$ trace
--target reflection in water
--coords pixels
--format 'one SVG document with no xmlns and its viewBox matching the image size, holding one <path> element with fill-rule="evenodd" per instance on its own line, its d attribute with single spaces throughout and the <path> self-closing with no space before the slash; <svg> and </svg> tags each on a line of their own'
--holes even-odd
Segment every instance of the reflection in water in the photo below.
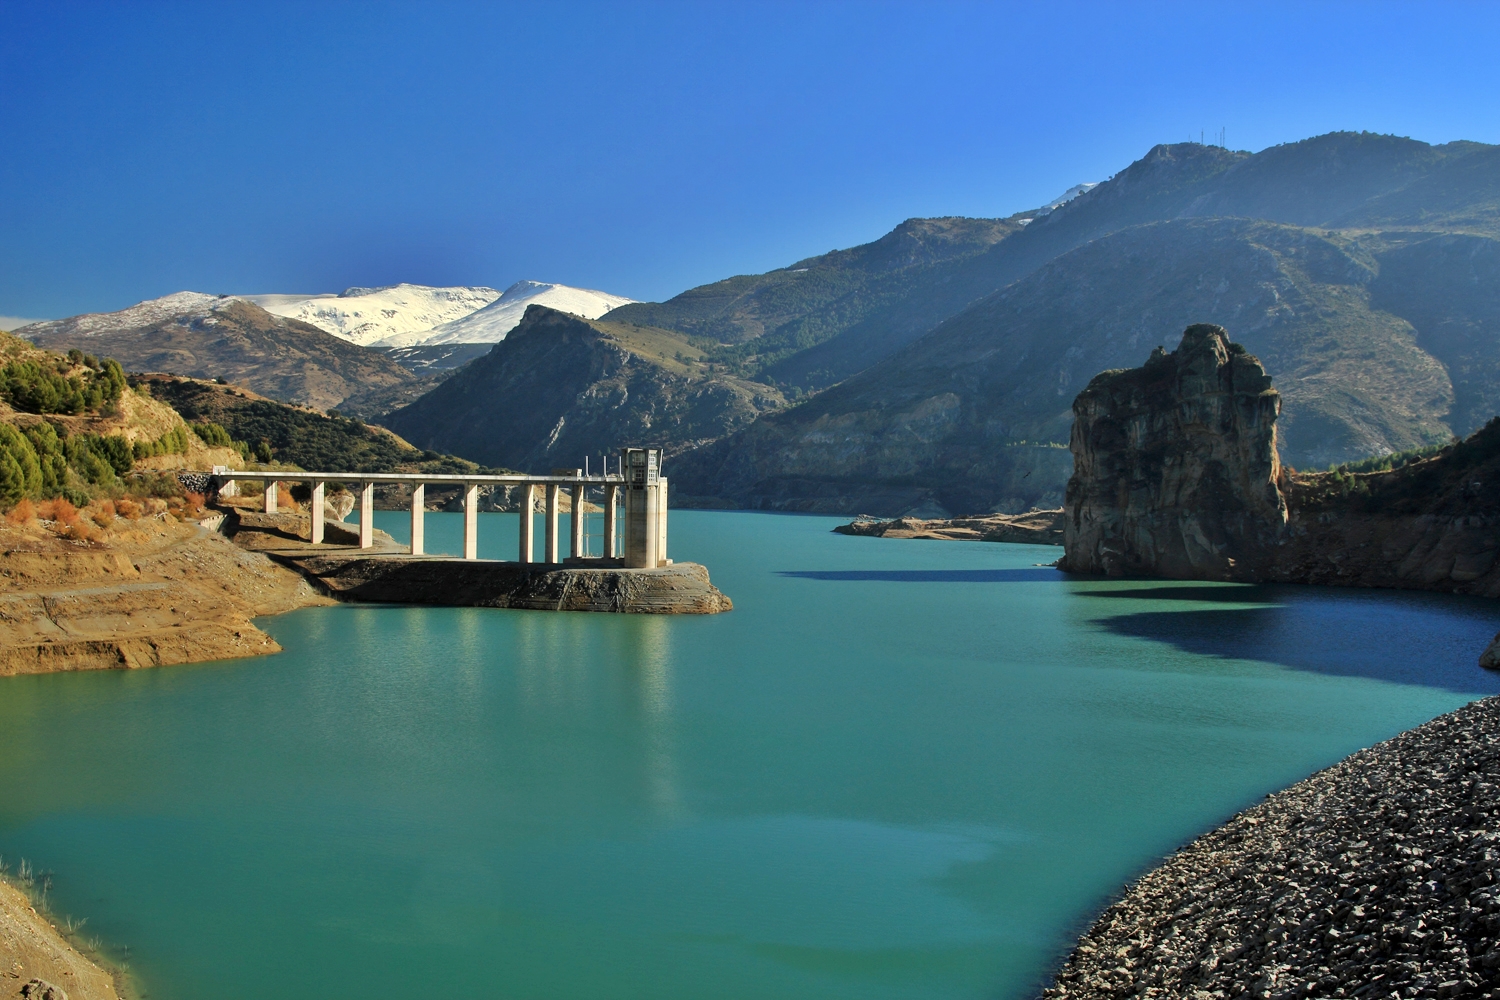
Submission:
<svg viewBox="0 0 1500 1000">
<path fill-rule="evenodd" d="M 677 819 L 683 811 L 675 760 L 672 705 L 671 627 L 665 616 L 642 616 L 636 631 L 638 655 L 632 665 L 642 710 L 643 734 L 645 738 L 645 776 L 650 802 L 662 819 Z"/>
<path fill-rule="evenodd" d="M 568 724 L 591 718 L 629 718 L 633 723 L 624 736 L 639 767 L 644 794 L 652 812 L 667 820 L 681 815 L 682 805 L 674 748 L 672 623 L 667 617 L 651 615 L 603 618 L 583 613 L 538 614 L 529 612 L 489 611 L 504 616 L 513 633 L 515 691 L 521 703 L 539 724 Z M 579 628 L 580 615 L 596 627 Z"/>
</svg>

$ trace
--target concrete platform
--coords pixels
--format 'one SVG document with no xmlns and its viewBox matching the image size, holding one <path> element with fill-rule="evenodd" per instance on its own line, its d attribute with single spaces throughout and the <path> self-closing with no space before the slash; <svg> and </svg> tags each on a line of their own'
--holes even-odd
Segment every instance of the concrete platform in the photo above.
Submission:
<svg viewBox="0 0 1500 1000">
<path fill-rule="evenodd" d="M 339 553 L 295 555 L 271 552 L 271 557 L 296 568 L 332 596 L 349 600 L 545 610 L 672 614 L 709 614 L 732 610 L 732 602 L 712 585 L 706 568 L 697 563 L 682 563 L 657 569 L 593 568 L 483 560 L 468 560 L 429 556 L 344 554 Z"/>
<path fill-rule="evenodd" d="M 325 544 L 310 544 L 308 515 L 285 512 L 271 514 L 227 508 L 221 531 L 244 548 L 255 550 L 299 571 L 324 592 L 341 600 L 457 606 L 663 614 L 712 614 L 733 609 L 731 600 L 711 584 L 706 567 L 695 563 L 678 563 L 657 569 L 626 569 L 617 564 L 583 568 L 570 560 L 568 564 L 547 564 L 411 555 L 385 532 L 376 531 L 373 548 L 359 549 L 357 532 L 344 525 L 328 524 Z"/>
</svg>

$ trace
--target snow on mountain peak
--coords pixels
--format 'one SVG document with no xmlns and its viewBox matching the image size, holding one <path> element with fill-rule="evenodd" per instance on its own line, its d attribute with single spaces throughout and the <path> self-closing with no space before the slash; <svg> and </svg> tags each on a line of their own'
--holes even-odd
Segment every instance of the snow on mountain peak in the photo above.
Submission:
<svg viewBox="0 0 1500 1000">
<path fill-rule="evenodd" d="M 523 279 L 511 285 L 494 301 L 468 315 L 425 331 L 417 331 L 389 336 L 373 345 L 383 348 L 462 343 L 494 343 L 500 341 L 519 324 L 528 306 L 538 304 L 594 320 L 611 310 L 634 300 L 600 291 Z"/>
<path fill-rule="evenodd" d="M 468 315 L 498 299 L 502 294 L 495 289 L 482 286 L 435 287 L 401 283 L 383 287 L 352 287 L 339 294 L 325 293 L 311 295 L 259 294 L 242 296 L 274 314 L 306 322 L 343 339 L 365 346 L 396 336 L 420 333 Z"/>
<path fill-rule="evenodd" d="M 169 319 L 205 315 L 238 298 L 188 291 L 182 291 L 146 301 L 115 312 L 84 314 L 63 319 L 32 324 L 15 332 L 24 337 L 55 332 L 64 332 L 85 336 L 144 327 Z"/>
<path fill-rule="evenodd" d="M 353 287 L 339 293 L 224 296 L 184 291 L 149 300 L 116 312 L 87 314 L 20 327 L 21 335 L 63 332 L 86 336 L 144 327 L 169 319 L 202 318 L 232 302 L 249 301 L 275 315 L 305 322 L 343 339 L 363 346 L 402 347 L 435 344 L 500 342 L 520 321 L 527 306 L 537 303 L 592 319 L 633 300 L 603 292 L 523 279 L 502 292 L 483 286 L 430 287 L 405 283 L 375 288 Z"/>
</svg>

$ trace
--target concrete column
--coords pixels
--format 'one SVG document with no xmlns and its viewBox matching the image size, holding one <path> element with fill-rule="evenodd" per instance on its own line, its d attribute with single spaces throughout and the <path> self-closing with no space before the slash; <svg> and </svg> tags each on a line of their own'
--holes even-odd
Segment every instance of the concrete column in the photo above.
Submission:
<svg viewBox="0 0 1500 1000">
<path fill-rule="evenodd" d="M 411 546 L 410 550 L 412 555 L 424 555 L 425 484 L 418 483 L 413 486 L 411 501 Z"/>
<path fill-rule="evenodd" d="M 324 539 L 326 482 L 314 481 L 311 500 L 311 541 L 315 544 L 322 543 Z"/>
<path fill-rule="evenodd" d="M 373 544 L 373 505 L 374 483 L 361 483 L 360 502 L 360 548 L 370 548 Z"/>
<path fill-rule="evenodd" d="M 628 484 L 625 489 L 625 537 L 624 556 L 625 566 L 629 568 L 655 568 L 658 564 L 659 509 L 658 505 L 659 487 L 655 484 L 642 485 Z"/>
<path fill-rule="evenodd" d="M 558 536 L 559 486 L 553 482 L 545 485 L 546 504 L 545 531 L 545 563 L 554 564 L 558 563 Z"/>
<path fill-rule="evenodd" d="M 584 556 L 584 516 L 585 486 L 581 483 L 573 486 L 571 493 L 572 508 L 571 525 L 570 555 L 575 558 L 580 558 Z"/>
<path fill-rule="evenodd" d="M 534 561 L 534 487 L 530 484 L 525 484 L 519 487 L 520 495 L 520 525 L 518 561 L 526 565 Z"/>
<path fill-rule="evenodd" d="M 277 491 L 278 483 L 275 481 L 267 481 L 265 487 L 264 511 L 267 513 L 273 513 L 277 512 Z"/>
<path fill-rule="evenodd" d="M 645 540 L 645 548 L 648 555 L 644 568 L 657 568 L 660 564 L 659 547 L 660 508 L 664 499 L 659 485 L 647 485 L 645 489 L 646 509 Z"/>
<path fill-rule="evenodd" d="M 668 485 L 667 477 L 660 477 L 658 481 L 657 492 L 658 497 L 656 522 L 657 526 L 656 547 L 656 566 L 665 566 L 667 562 Z"/>
<path fill-rule="evenodd" d="M 479 488 L 477 484 L 465 484 L 464 503 L 464 559 L 472 560 L 477 558 L 477 519 L 479 496 Z"/>
<path fill-rule="evenodd" d="M 603 554 L 604 558 L 614 558 L 618 555 L 617 546 L 617 503 L 618 487 L 614 484 L 607 484 L 604 488 L 604 531 Z"/>
</svg>

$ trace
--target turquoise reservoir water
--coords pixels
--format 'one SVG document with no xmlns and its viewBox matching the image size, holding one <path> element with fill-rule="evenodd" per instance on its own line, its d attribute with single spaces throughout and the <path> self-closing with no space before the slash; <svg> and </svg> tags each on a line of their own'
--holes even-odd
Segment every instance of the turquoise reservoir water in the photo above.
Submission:
<svg viewBox="0 0 1500 1000">
<path fill-rule="evenodd" d="M 262 622 L 287 649 L 281 656 L 143 671 L 0 680 L 0 853 L 56 872 L 51 902 L 128 958 L 153 998 L 378 998 L 428 995 L 518 998 L 990 998 L 1023 996 L 1097 907 L 1154 859 L 1259 797 L 1345 755 L 1498 687 L 1473 661 L 1500 624 L 1497 604 L 1409 594 L 1068 579 L 1044 567 L 1059 551 L 1044 547 L 850 538 L 829 533 L 832 518 L 674 511 L 672 554 L 706 563 L 737 609 L 723 616 L 666 618 L 381 606 L 313 608 Z M 515 516 L 483 515 L 484 544 L 514 548 Z M 430 515 L 432 547 L 458 547 L 458 515 Z M 381 526 L 403 536 L 403 516 L 380 514 Z"/>
</svg>

